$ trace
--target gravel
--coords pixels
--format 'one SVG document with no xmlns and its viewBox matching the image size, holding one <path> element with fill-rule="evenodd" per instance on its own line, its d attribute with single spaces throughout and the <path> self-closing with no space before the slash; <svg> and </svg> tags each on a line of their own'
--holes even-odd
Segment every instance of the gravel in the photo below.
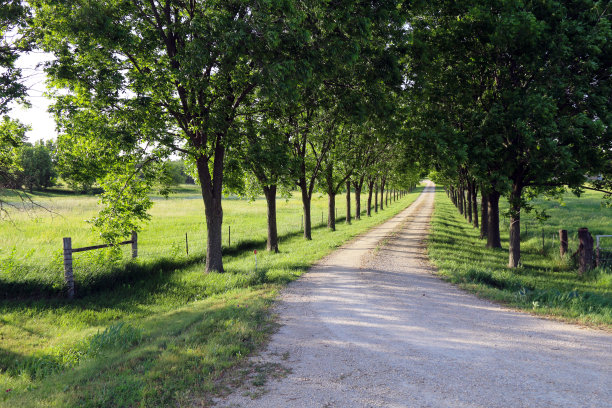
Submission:
<svg viewBox="0 0 612 408">
<path fill-rule="evenodd" d="M 281 328 L 272 338 L 266 350 L 252 359 L 253 364 L 281 364 L 292 371 L 284 378 L 268 380 L 265 386 L 255 387 L 250 382 L 216 403 L 220 407 L 516 407 L 612 407 L 612 335 L 605 332 L 539 318 L 502 307 L 474 297 L 439 279 L 427 259 L 423 240 L 427 234 L 434 201 L 434 189 L 431 183 L 411 206 L 392 219 L 334 252 L 283 292 L 276 307 Z"/>
</svg>

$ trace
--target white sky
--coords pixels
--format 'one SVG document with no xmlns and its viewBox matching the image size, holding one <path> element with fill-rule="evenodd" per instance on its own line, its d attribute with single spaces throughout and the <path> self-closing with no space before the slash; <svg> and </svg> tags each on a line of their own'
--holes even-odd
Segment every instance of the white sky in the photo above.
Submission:
<svg viewBox="0 0 612 408">
<path fill-rule="evenodd" d="M 21 56 L 17 61 L 16 65 L 21 68 L 24 79 L 24 83 L 28 88 L 28 99 L 32 106 L 28 109 L 14 104 L 9 115 L 30 126 L 31 130 L 27 133 L 28 141 L 33 142 L 41 139 L 46 140 L 54 139 L 58 136 L 55 130 L 55 122 L 52 116 L 47 111 L 51 101 L 42 94 L 46 91 L 45 81 L 46 77 L 42 67 L 38 67 L 38 64 L 53 59 L 53 55 L 40 52 L 33 52 Z"/>
</svg>

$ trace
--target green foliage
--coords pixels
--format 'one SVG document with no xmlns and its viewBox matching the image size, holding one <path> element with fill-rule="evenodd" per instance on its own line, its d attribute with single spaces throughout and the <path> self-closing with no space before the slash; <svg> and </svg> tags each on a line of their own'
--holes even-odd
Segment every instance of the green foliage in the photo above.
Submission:
<svg viewBox="0 0 612 408">
<path fill-rule="evenodd" d="M 0 119 L 0 191 L 5 188 L 16 188 L 19 186 L 18 177 L 18 173 L 22 170 L 19 159 L 19 147 L 25 142 L 25 132 L 29 129 L 18 121 L 15 121 L 6 116 Z"/>
<path fill-rule="evenodd" d="M 19 55 L 19 53 L 28 49 L 27 41 L 22 38 L 20 30 L 24 27 L 27 18 L 28 10 L 23 1 L 19 0 L 0 0 L 0 117 L 2 117 L 10 111 L 10 103 L 14 101 L 27 105 L 25 98 L 26 94 L 26 86 L 20 82 L 22 71 L 14 66 Z"/>
<path fill-rule="evenodd" d="M 171 160 L 163 162 L 160 171 L 160 182 L 162 186 L 177 186 L 181 184 L 194 184 L 194 180 L 189 174 L 184 160 Z"/>
<path fill-rule="evenodd" d="M 468 2 L 443 1 L 426 3 L 414 10 L 409 68 L 413 85 L 409 87 L 413 125 L 423 150 L 428 152 L 437 169 L 453 186 L 475 181 L 489 191 L 506 195 L 512 204 L 509 210 L 518 225 L 521 210 L 527 203 L 530 188 L 541 192 L 567 185 L 575 189 L 584 184 L 588 174 L 599 174 L 609 161 L 612 144 L 612 116 L 610 112 L 612 89 L 612 26 L 608 15 L 609 2 L 576 2 L 570 1 L 522 2 L 500 0 Z M 510 264 L 517 266 L 520 254 L 520 243 L 513 238 L 510 245 Z"/>
<path fill-rule="evenodd" d="M 130 235 L 132 231 L 140 231 L 141 223 L 150 219 L 148 211 L 152 205 L 152 201 L 147 194 L 155 180 L 155 176 L 151 174 L 153 167 L 145 167 L 145 163 L 135 163 L 128 159 L 125 163 L 117 164 L 114 171 L 109 173 L 100 183 L 104 191 L 100 196 L 100 201 L 104 206 L 98 215 L 91 220 L 93 225 L 105 242 L 115 243 Z"/>
<path fill-rule="evenodd" d="M 44 142 L 41 140 L 32 145 L 27 143 L 22 146 L 20 150 L 20 160 L 21 170 L 19 180 L 20 185 L 25 185 L 31 191 L 34 189 L 45 189 L 54 185 L 57 175 L 54 162 L 54 147 L 52 142 Z"/>
</svg>

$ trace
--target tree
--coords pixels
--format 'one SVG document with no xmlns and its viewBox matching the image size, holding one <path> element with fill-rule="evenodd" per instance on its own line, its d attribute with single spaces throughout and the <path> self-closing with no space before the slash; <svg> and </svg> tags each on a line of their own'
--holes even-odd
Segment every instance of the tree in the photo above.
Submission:
<svg viewBox="0 0 612 408">
<path fill-rule="evenodd" d="M 21 78 L 21 70 L 15 67 L 15 63 L 21 52 L 27 51 L 29 47 L 28 42 L 23 39 L 19 30 L 25 26 L 28 11 L 21 0 L 0 0 L 0 116 L 6 115 L 10 109 L 10 104 L 15 101 L 26 104 L 26 86 L 20 82 Z"/>
<path fill-rule="evenodd" d="M 452 2 L 440 1 L 423 13 L 427 18 L 415 21 L 415 84 L 421 95 L 427 96 L 426 111 L 436 135 L 437 156 L 446 158 L 438 161 L 442 167 L 455 168 L 466 183 L 472 179 L 483 184 L 482 190 L 488 197 L 488 245 L 499 246 L 498 212 L 497 205 L 500 195 L 506 194 L 510 202 L 510 228 L 509 267 L 517 267 L 520 262 L 520 213 L 527 203 L 524 192 L 528 188 L 540 191 L 564 185 L 578 187 L 584 183 L 586 174 L 601 168 L 610 146 L 610 37 L 610 22 L 607 2 L 592 4 L 558 1 L 543 3 L 497 2 Z"/>
<path fill-rule="evenodd" d="M 225 157 L 228 148 L 238 142 L 236 120 L 248 96 L 261 84 L 284 83 L 284 77 L 294 75 L 293 66 L 285 64 L 288 58 L 281 51 L 286 43 L 295 45 L 308 40 L 307 33 L 298 28 L 304 13 L 291 3 L 279 2 L 249 3 L 238 1 L 188 2 L 173 0 L 158 3 L 141 0 L 98 0 L 85 3 L 72 0 L 57 1 L 35 0 L 36 18 L 41 47 L 55 54 L 57 60 L 46 69 L 55 87 L 70 91 L 64 96 L 57 95 L 56 113 L 65 132 L 81 115 L 98 116 L 89 125 L 105 130 L 92 137 L 105 138 L 122 146 L 133 146 L 129 151 L 138 150 L 134 146 L 144 146 L 142 160 L 133 162 L 135 170 L 144 170 L 147 163 L 154 163 L 174 150 L 193 157 L 202 189 L 207 225 L 206 271 L 223 271 L 221 248 L 222 200 Z M 135 207 L 124 206 L 111 213 L 126 219 L 142 215 L 141 200 L 129 200 Z M 139 192 L 144 190 L 119 188 L 116 192 Z M 141 178 L 131 177 L 120 182 L 140 182 Z M 75 136 L 81 137 L 85 134 L 82 127 Z"/>
<path fill-rule="evenodd" d="M 28 50 L 28 42 L 22 38 L 20 29 L 24 27 L 27 15 L 27 11 L 22 2 L 18 0 L 0 0 L 0 192 L 6 189 L 18 190 L 20 186 L 17 180 L 19 170 L 18 149 L 25 140 L 26 127 L 18 121 L 9 118 L 7 114 L 10 110 L 11 103 L 15 102 L 27 105 L 26 96 L 26 88 L 21 82 L 21 70 L 15 67 L 15 63 L 21 52 Z M 0 198 L 0 216 L 6 215 L 6 206 L 9 204 Z"/>
<path fill-rule="evenodd" d="M 293 185 L 291 175 L 293 174 L 295 165 L 292 160 L 286 135 L 283 131 L 279 123 L 272 118 L 273 115 L 259 115 L 247 115 L 245 124 L 242 128 L 245 133 L 245 137 L 241 143 L 239 156 L 242 164 L 257 180 L 261 189 L 255 192 L 259 193 L 263 190 L 267 205 L 267 251 L 279 252 L 278 243 L 278 236 L 276 210 L 276 200 L 278 187 L 287 187 Z"/>
<path fill-rule="evenodd" d="M 23 144 L 20 149 L 20 162 L 21 168 L 19 180 L 20 185 L 25 185 L 31 191 L 34 189 L 45 189 L 54 185 L 57 175 L 53 161 L 54 147 L 52 141 L 44 142 L 40 140 L 33 145 L 29 143 Z"/>
</svg>

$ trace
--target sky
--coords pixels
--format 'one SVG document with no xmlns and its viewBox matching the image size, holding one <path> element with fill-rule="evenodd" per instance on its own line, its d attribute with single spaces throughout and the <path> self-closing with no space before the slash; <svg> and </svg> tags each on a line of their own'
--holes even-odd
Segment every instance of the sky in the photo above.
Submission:
<svg viewBox="0 0 612 408">
<path fill-rule="evenodd" d="M 40 139 L 47 140 L 54 139 L 58 136 L 55 130 L 55 122 L 52 116 L 47 111 L 51 101 L 42 94 L 46 91 L 45 81 L 46 77 L 42 68 L 37 64 L 53 59 L 52 55 L 41 52 L 31 52 L 20 57 L 15 65 L 22 68 L 22 74 L 24 78 L 24 83 L 28 88 L 28 99 L 32 106 L 28 109 L 14 104 L 9 115 L 14 118 L 31 127 L 31 130 L 27 133 L 28 141 L 32 143 Z"/>
</svg>

